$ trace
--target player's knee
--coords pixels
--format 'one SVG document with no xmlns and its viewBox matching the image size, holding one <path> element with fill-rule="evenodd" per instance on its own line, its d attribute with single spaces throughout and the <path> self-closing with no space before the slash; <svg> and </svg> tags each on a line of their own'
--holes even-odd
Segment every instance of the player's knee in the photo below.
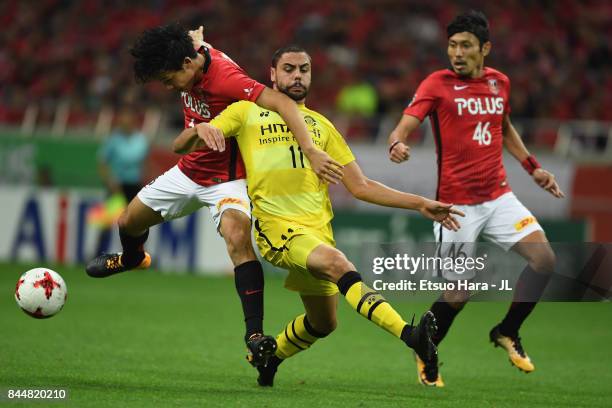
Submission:
<svg viewBox="0 0 612 408">
<path fill-rule="evenodd" d="M 239 250 L 251 245 L 250 244 L 250 231 L 244 227 L 236 226 L 228 231 L 223 232 L 223 236 L 227 244 L 227 246 L 233 250 Z"/>
<path fill-rule="evenodd" d="M 328 281 L 337 282 L 346 272 L 355 270 L 354 266 L 346 257 L 341 251 L 335 250 L 329 256 L 327 264 L 324 272 L 325 272 Z"/>
<path fill-rule="evenodd" d="M 540 249 L 536 254 L 535 254 L 530 258 L 529 263 L 533 270 L 539 273 L 551 274 L 554 270 L 556 262 L 556 257 L 554 253 L 550 247 Z"/>
<path fill-rule="evenodd" d="M 226 243 L 230 256 L 235 255 L 239 255 L 247 252 L 252 253 L 250 222 L 249 218 L 245 215 L 236 211 L 227 210 L 224 214 L 221 221 L 220 231 Z"/>
</svg>

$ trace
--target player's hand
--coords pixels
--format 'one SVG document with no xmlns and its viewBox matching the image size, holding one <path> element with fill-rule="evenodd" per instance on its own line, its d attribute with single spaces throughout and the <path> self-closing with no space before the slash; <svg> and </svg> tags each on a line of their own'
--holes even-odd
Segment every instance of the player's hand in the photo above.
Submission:
<svg viewBox="0 0 612 408">
<path fill-rule="evenodd" d="M 459 222 L 454 215 L 464 217 L 465 215 L 462 211 L 452 208 L 454 204 L 448 204 L 436 201 L 426 199 L 422 207 L 418 211 L 425 217 L 440 223 L 446 229 L 454 231 L 458 231 L 461 227 Z"/>
<path fill-rule="evenodd" d="M 189 30 L 188 33 L 192 40 L 193 45 L 196 50 L 200 48 L 203 45 L 209 48 L 212 48 L 211 44 L 208 43 L 204 41 L 203 36 L 204 29 L 203 26 L 199 26 L 199 28 L 195 30 Z"/>
<path fill-rule="evenodd" d="M 197 125 L 196 126 L 197 133 L 199 138 L 204 142 L 209 149 L 216 151 L 223 152 L 225 149 L 225 139 L 223 134 L 221 130 L 207 123 L 204 122 Z"/>
<path fill-rule="evenodd" d="M 389 158 L 392 162 L 399 163 L 403 162 L 408 160 L 410 156 L 410 147 L 403 142 L 399 142 L 394 145 L 389 152 Z"/>
<path fill-rule="evenodd" d="M 553 174 L 540 167 L 533 172 L 532 176 L 535 182 L 542 188 L 550 193 L 557 198 L 562 198 L 566 195 L 561 191 L 559 186 Z"/>
<path fill-rule="evenodd" d="M 343 176 L 342 166 L 334 160 L 325 152 L 316 148 L 314 148 L 306 154 L 313 170 L 321 180 L 333 184 L 337 184 L 342 180 Z"/>
</svg>

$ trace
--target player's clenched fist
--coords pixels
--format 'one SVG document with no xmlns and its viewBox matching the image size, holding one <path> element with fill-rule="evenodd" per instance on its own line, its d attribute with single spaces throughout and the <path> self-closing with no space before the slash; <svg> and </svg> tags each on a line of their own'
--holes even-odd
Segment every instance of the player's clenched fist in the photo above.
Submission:
<svg viewBox="0 0 612 408">
<path fill-rule="evenodd" d="M 223 152 L 225 149 L 225 140 L 222 132 L 217 128 L 206 123 L 199 123 L 196 127 L 198 138 L 202 140 L 209 149 L 216 151 Z"/>
<path fill-rule="evenodd" d="M 393 162 L 400 163 L 409 159 L 410 155 L 410 147 L 402 142 L 396 141 L 391 144 L 389 151 L 389 159 Z"/>
<path fill-rule="evenodd" d="M 446 229 L 454 231 L 458 231 L 461 227 L 459 222 L 453 215 L 464 217 L 465 215 L 462 211 L 452 208 L 453 204 L 448 204 L 426 199 L 423 205 L 418 211 L 425 217 L 438 222 Z"/>
</svg>

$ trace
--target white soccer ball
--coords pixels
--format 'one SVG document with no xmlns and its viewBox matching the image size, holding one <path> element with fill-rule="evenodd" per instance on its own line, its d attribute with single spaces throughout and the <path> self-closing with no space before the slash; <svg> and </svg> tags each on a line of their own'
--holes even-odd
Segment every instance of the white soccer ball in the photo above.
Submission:
<svg viewBox="0 0 612 408">
<path fill-rule="evenodd" d="M 47 318 L 52 316 L 59 312 L 63 307 L 67 298 L 67 287 L 65 282 L 61 276 L 56 272 L 47 268 L 34 268 L 24 273 L 18 280 L 15 291 L 15 298 L 17 303 L 22 310 L 29 315 L 36 318 Z"/>
</svg>

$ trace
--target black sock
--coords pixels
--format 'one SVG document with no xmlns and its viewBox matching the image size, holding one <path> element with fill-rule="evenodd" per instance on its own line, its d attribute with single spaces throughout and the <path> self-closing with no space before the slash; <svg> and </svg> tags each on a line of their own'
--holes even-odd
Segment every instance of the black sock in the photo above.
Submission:
<svg viewBox="0 0 612 408">
<path fill-rule="evenodd" d="M 236 289 L 241 300 L 245 321 L 246 328 L 245 341 L 254 333 L 263 333 L 264 295 L 264 281 L 263 270 L 260 262 L 256 260 L 249 261 L 235 267 L 235 283 Z"/>
<path fill-rule="evenodd" d="M 539 273 L 535 272 L 530 266 L 527 266 L 519 277 L 515 286 L 515 290 L 512 303 L 506 315 L 499 326 L 500 333 L 506 336 L 516 336 L 522 324 L 532 311 L 539 300 L 550 278 L 550 274 Z"/>
<path fill-rule="evenodd" d="M 403 329 L 401 333 L 400 338 L 405 344 L 412 348 L 416 346 L 415 340 L 412 334 L 415 327 L 409 324 L 406 324 Z"/>
<path fill-rule="evenodd" d="M 138 266 L 141 263 L 145 256 L 144 251 L 144 244 L 148 238 L 149 232 L 148 228 L 142 235 L 135 237 L 128 235 L 119 228 L 119 234 L 123 250 L 121 261 L 124 266 L 131 268 Z"/>
<path fill-rule="evenodd" d="M 342 295 L 346 296 L 347 292 L 354 283 L 362 281 L 361 275 L 355 271 L 349 271 L 341 276 L 337 283 L 338 288 Z"/>
<path fill-rule="evenodd" d="M 438 328 L 432 339 L 435 344 L 439 345 L 446 335 L 458 313 L 463 309 L 463 305 L 457 308 L 453 307 L 441 297 L 432 305 L 431 310 L 436 319 L 437 328 Z"/>
</svg>

